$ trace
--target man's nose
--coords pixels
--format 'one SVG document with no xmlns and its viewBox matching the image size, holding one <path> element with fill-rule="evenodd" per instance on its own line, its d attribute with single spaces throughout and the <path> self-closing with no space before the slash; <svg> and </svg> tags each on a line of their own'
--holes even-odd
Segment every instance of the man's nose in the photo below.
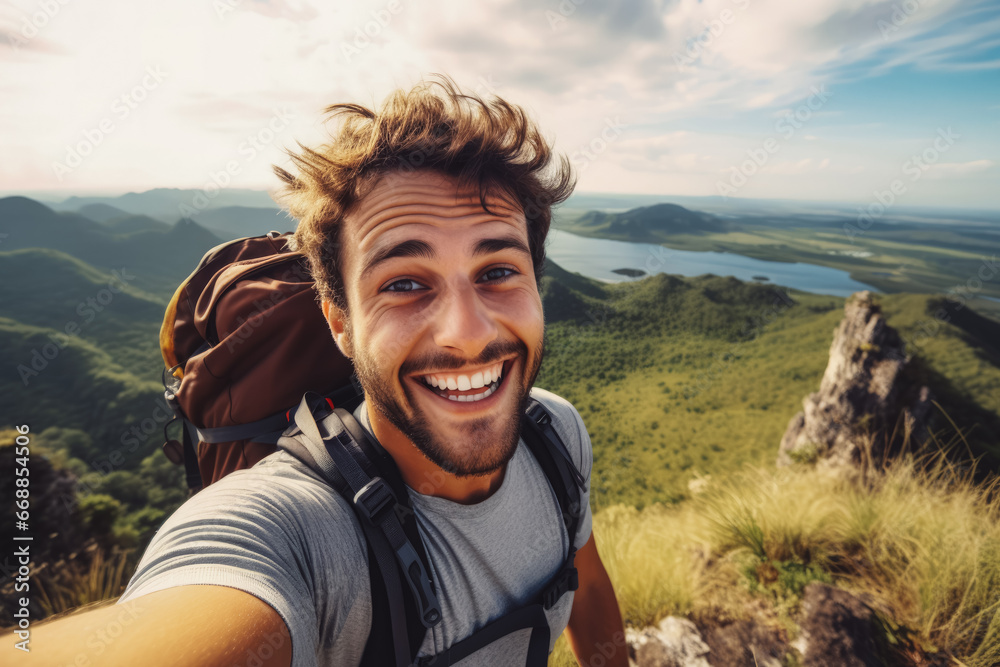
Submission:
<svg viewBox="0 0 1000 667">
<path fill-rule="evenodd" d="M 439 347 L 451 348 L 467 358 L 472 358 L 480 354 L 486 345 L 497 338 L 498 329 L 491 312 L 472 285 L 462 285 L 448 291 L 444 296 L 445 302 L 436 315 L 438 319 L 435 325 L 434 341 Z"/>
</svg>

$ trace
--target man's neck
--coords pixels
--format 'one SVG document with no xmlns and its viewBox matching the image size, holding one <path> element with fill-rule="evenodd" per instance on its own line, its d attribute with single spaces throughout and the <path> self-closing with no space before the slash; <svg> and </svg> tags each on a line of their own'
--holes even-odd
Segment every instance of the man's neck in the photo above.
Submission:
<svg viewBox="0 0 1000 667">
<path fill-rule="evenodd" d="M 411 441 L 377 411 L 370 408 L 370 402 L 366 401 L 365 407 L 370 425 L 375 436 L 383 447 L 393 458 L 405 483 L 413 489 L 422 494 L 443 498 L 461 504 L 474 504 L 482 501 L 491 496 L 502 484 L 506 469 L 506 462 L 498 471 L 479 476 L 458 477 L 448 472 L 428 459 Z"/>
</svg>

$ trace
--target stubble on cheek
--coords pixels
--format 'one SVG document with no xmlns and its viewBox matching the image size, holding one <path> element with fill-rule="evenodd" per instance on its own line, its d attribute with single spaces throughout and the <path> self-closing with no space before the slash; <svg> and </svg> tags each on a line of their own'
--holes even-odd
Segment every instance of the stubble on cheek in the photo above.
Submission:
<svg viewBox="0 0 1000 667">
<path fill-rule="evenodd" d="M 444 427 L 423 409 L 414 394 L 422 389 L 412 384 L 405 378 L 422 369 L 449 366 L 446 355 L 404 361 L 398 369 L 380 367 L 379 358 L 396 358 L 395 350 L 405 349 L 398 340 L 388 343 L 395 349 L 388 355 L 353 345 L 355 370 L 371 404 L 383 417 L 410 440 L 423 456 L 442 469 L 458 477 L 489 474 L 505 464 L 513 455 L 519 441 L 521 420 L 530 389 L 538 373 L 544 353 L 544 329 L 533 356 L 522 340 L 497 343 L 492 350 L 484 350 L 488 358 L 501 358 L 516 353 L 521 371 L 516 378 L 512 376 L 505 379 L 513 385 L 504 389 L 515 394 L 514 406 L 501 408 L 504 413 L 470 420 L 460 420 L 457 426 Z M 429 394 L 421 399 L 442 400 Z"/>
</svg>

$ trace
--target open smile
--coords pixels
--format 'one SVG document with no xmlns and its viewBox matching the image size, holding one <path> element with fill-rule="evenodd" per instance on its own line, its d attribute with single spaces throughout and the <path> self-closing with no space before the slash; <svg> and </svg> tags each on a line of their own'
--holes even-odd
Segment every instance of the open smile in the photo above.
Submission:
<svg viewBox="0 0 1000 667">
<path fill-rule="evenodd" d="M 506 379 L 512 369 L 515 359 L 511 358 L 503 361 L 483 366 L 455 371 L 453 370 L 412 375 L 408 378 L 432 396 L 448 401 L 447 408 L 462 411 L 486 409 L 493 406 L 497 401 L 496 395 L 507 385 Z"/>
</svg>

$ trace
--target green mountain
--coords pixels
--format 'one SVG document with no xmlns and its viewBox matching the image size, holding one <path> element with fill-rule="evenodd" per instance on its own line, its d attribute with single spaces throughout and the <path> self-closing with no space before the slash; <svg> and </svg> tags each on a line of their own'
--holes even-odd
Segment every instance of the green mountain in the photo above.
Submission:
<svg viewBox="0 0 1000 667">
<path fill-rule="evenodd" d="M 147 215 L 170 223 L 185 215 L 189 215 L 190 208 L 196 211 L 208 210 L 230 206 L 239 206 L 269 208 L 277 210 L 278 206 L 266 192 L 236 188 L 222 188 L 216 191 L 211 198 L 206 195 L 206 191 L 197 189 L 157 188 L 146 191 L 128 193 L 115 197 L 71 197 L 53 206 L 59 211 L 77 210 L 84 206 L 95 204 L 101 204 L 113 207 L 129 213 Z"/>
<path fill-rule="evenodd" d="M 621 240 L 640 242 L 659 242 L 667 235 L 676 234 L 687 234 L 700 235 L 708 233 L 728 231 L 735 228 L 734 224 L 707 213 L 692 211 L 681 206 L 673 204 L 662 203 L 633 209 L 619 213 L 609 213 L 601 211 L 590 211 L 580 216 L 569 225 L 559 225 L 568 231 L 581 234 Z"/>
<path fill-rule="evenodd" d="M 146 218 L 127 218 L 111 225 L 95 222 L 76 213 L 58 213 L 39 203 L 23 197 L 0 198 L 0 233 L 4 234 L 2 249 L 6 251 L 27 248 L 44 248 L 62 251 L 104 271 L 125 269 L 135 275 L 133 286 L 168 297 L 181 279 L 196 266 L 206 250 L 222 242 L 220 238 L 193 221 L 182 219 L 170 226 L 160 225 Z"/>
<path fill-rule="evenodd" d="M 229 206 L 201 211 L 192 216 L 196 221 L 222 238 L 231 239 L 249 236 L 262 235 L 274 230 L 281 232 L 293 231 L 298 222 L 288 217 L 287 212 L 276 208 L 237 206 Z"/>
<path fill-rule="evenodd" d="M 58 337 L 60 330 L 24 324 L 6 317 L 0 317 L 0 345 L 4 351 L 5 370 L 0 379 L 0 411 L 5 417 L 5 426 L 27 422 L 35 433 L 50 427 L 75 429 L 86 433 L 98 446 L 93 460 L 85 463 L 97 465 L 117 452 L 133 466 L 162 443 L 161 432 L 155 430 L 134 447 L 126 443 L 130 428 L 155 415 L 162 389 L 157 377 L 147 371 L 151 364 L 146 359 L 140 368 L 129 368 L 105 348 L 79 336 Z M 147 333 L 136 323 L 135 334 Z"/>
<path fill-rule="evenodd" d="M 105 221 L 105 225 L 116 234 L 127 234 L 135 232 L 152 230 L 162 233 L 166 233 L 171 229 L 170 225 L 145 215 L 134 215 L 126 214 L 125 216 Z"/>
<path fill-rule="evenodd" d="M 91 203 L 80 207 L 76 212 L 96 222 L 106 223 L 113 220 L 130 216 L 131 214 L 123 210 L 107 204 L 101 203 Z"/>
<path fill-rule="evenodd" d="M 156 340 L 166 304 L 164 299 L 134 287 L 134 275 L 129 271 L 113 273 L 101 271 L 61 251 L 37 248 L 0 253 L 0 300 L 4 304 L 2 315 L 27 325 L 49 329 L 69 336 L 86 340 L 108 353 L 121 365 L 152 378 L 159 367 L 158 359 L 149 355 L 157 350 Z"/>
</svg>

